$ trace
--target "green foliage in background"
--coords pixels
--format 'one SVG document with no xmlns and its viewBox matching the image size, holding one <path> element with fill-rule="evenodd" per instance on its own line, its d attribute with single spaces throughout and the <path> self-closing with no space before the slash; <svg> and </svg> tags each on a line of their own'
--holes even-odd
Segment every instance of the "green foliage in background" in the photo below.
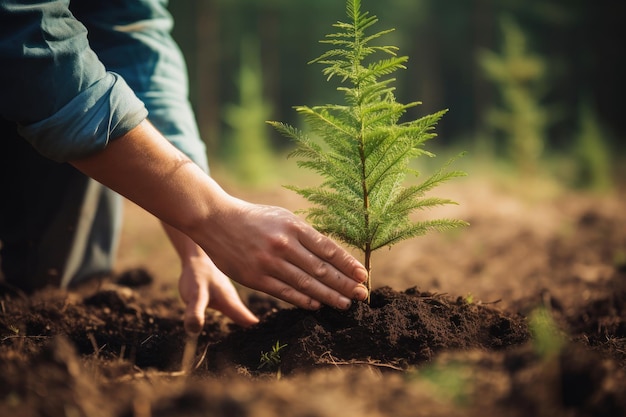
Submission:
<svg viewBox="0 0 626 417">
<path fill-rule="evenodd" d="M 501 28 L 503 35 L 503 43 L 501 52 L 482 51 L 479 57 L 480 64 L 485 74 L 498 88 L 501 98 L 501 104 L 487 113 L 488 124 L 498 132 L 503 133 L 507 155 L 514 164 L 522 177 L 527 178 L 536 177 L 547 134 L 546 130 L 549 120 L 549 111 L 540 104 L 542 96 L 541 89 L 545 80 L 547 69 L 545 60 L 529 51 L 526 37 L 520 26 L 508 16 L 501 19 Z"/>
<path fill-rule="evenodd" d="M 369 3 L 368 10 L 397 29 L 386 37 L 387 43 L 397 46 L 419 64 L 397 74 L 396 97 L 400 102 L 409 102 L 418 96 L 425 104 L 407 111 L 406 117 L 413 119 L 443 108 L 451 110 L 436 128 L 441 137 L 436 144 L 467 149 L 478 134 L 484 132 L 486 115 L 496 104 L 503 105 L 492 82 L 486 79 L 476 60 L 476 50 L 501 51 L 503 34 L 498 25 L 500 15 L 514 16 L 535 56 L 548 57 L 550 80 L 541 96 L 542 104 L 560 109 L 557 121 L 551 113 L 543 140 L 543 155 L 558 155 L 573 164 L 572 145 L 579 136 L 579 106 L 586 100 L 595 114 L 616 162 L 625 155 L 626 119 L 622 114 L 623 92 L 618 88 L 626 71 L 626 54 L 620 53 L 614 42 L 626 36 L 626 25 L 622 24 L 626 3 L 613 0 L 584 1 L 545 0 L 538 2 L 514 0 L 449 1 L 431 0 L 387 0 Z M 300 63 L 321 54 L 323 48 L 316 41 L 326 34 L 328 16 L 340 16 L 346 4 L 336 0 L 299 1 L 207 0 L 169 2 L 169 8 L 175 17 L 174 34 L 184 52 L 190 75 L 190 98 L 196 112 L 202 136 L 207 143 L 212 165 L 227 145 L 232 128 L 221 116 L 225 104 L 240 103 L 240 90 L 231 80 L 241 66 L 239 51 L 242 39 L 256 39 L 261 47 L 262 68 L 258 75 L 266 101 L 272 110 L 270 118 L 298 125 L 298 116 L 291 109 L 291 103 L 334 103 L 335 89 L 331 83 L 318 84 L 319 73 L 314 66 L 301 68 Z M 284 151 L 292 144 L 269 130 L 273 151 Z M 543 165 L 543 170 L 555 167 Z"/>
<path fill-rule="evenodd" d="M 612 177 L 611 173 L 612 163 L 607 143 L 606 136 L 601 127 L 597 116 L 588 103 L 583 103 L 580 107 L 580 125 L 574 152 L 574 159 L 576 162 L 577 170 L 574 184 L 576 187 L 594 190 L 600 192 L 608 191 L 612 186 Z"/>
<path fill-rule="evenodd" d="M 322 139 L 320 143 L 287 123 L 269 122 L 281 133 L 295 140 L 297 148 L 291 155 L 299 158 L 298 165 L 313 170 L 323 177 L 324 181 L 320 186 L 306 187 L 289 187 L 315 204 L 308 211 L 308 218 L 319 231 L 333 236 L 363 252 L 365 266 L 369 272 L 372 251 L 423 234 L 432 229 L 446 229 L 466 225 L 464 221 L 448 219 L 412 221 L 409 216 L 415 211 L 455 202 L 437 197 L 426 198 L 424 194 L 446 180 L 464 175 L 458 171 L 447 171 L 447 165 L 417 185 L 403 186 L 407 173 L 417 173 L 409 168 L 409 164 L 416 156 L 435 156 L 424 149 L 424 144 L 435 135 L 432 130 L 446 111 L 427 115 L 417 120 L 402 122 L 401 118 L 409 108 L 417 106 L 419 102 L 401 104 L 395 100 L 393 83 L 395 79 L 387 76 L 404 67 L 409 57 L 396 55 L 396 46 L 380 46 L 380 38 L 393 30 L 368 33 L 378 19 L 367 12 L 361 12 L 361 1 L 349 0 L 345 3 L 348 22 L 338 22 L 333 25 L 338 31 L 329 35 L 321 42 L 330 46 L 329 50 L 311 62 L 325 65 L 323 72 L 329 81 L 335 79 L 341 83 L 337 90 L 344 95 L 344 104 L 329 104 L 315 107 L 301 106 L 295 108 L 304 119 L 313 134 Z"/>
<path fill-rule="evenodd" d="M 435 364 L 429 365 L 415 374 L 416 380 L 425 381 L 433 391 L 433 394 L 446 402 L 451 402 L 458 406 L 463 406 L 467 405 L 470 397 L 470 393 L 473 387 L 472 377 L 470 368 L 464 364 L 459 362 L 453 362 L 446 364 Z"/>
<path fill-rule="evenodd" d="M 546 360 L 553 358 L 561 352 L 565 344 L 565 340 L 554 320 L 549 310 L 544 307 L 541 307 L 534 310 L 529 317 L 529 328 L 531 335 L 533 346 L 536 353 L 542 358 Z"/>
<path fill-rule="evenodd" d="M 241 50 L 241 65 L 238 76 L 237 83 L 239 87 L 239 104 L 233 104 L 226 106 L 224 113 L 224 119 L 231 128 L 231 133 L 226 147 L 225 158 L 230 170 L 236 175 L 241 182 L 253 185 L 257 185 L 271 178 L 273 167 L 274 157 L 266 127 L 265 121 L 271 115 L 271 107 L 263 98 L 261 69 L 258 44 L 250 39 L 242 41 Z"/>
</svg>

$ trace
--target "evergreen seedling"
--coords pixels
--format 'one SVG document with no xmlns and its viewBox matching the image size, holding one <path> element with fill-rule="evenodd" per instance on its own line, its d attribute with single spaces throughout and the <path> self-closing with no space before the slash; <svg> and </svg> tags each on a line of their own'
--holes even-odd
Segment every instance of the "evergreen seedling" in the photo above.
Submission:
<svg viewBox="0 0 626 417">
<path fill-rule="evenodd" d="M 322 64 L 328 81 L 336 78 L 342 84 L 336 89 L 344 94 L 345 104 L 330 104 L 312 107 L 302 106 L 296 107 L 296 111 L 303 116 L 312 134 L 322 139 L 323 143 L 318 143 L 303 132 L 289 125 L 278 122 L 268 122 L 280 132 L 296 141 L 297 147 L 290 155 L 300 158 L 297 165 L 315 171 L 325 177 L 321 185 L 305 188 L 287 186 L 314 204 L 308 211 L 308 218 L 317 229 L 361 250 L 364 255 L 364 264 L 369 273 L 371 269 L 371 255 L 373 251 L 425 233 L 432 229 L 447 229 L 467 224 L 459 220 L 445 219 L 413 221 L 409 217 L 414 211 L 455 202 L 446 199 L 425 197 L 425 193 L 446 180 L 466 174 L 458 171 L 446 171 L 447 165 L 417 185 L 403 186 L 407 173 L 419 174 L 408 166 L 411 160 L 419 156 L 435 156 L 424 149 L 425 142 L 436 135 L 431 131 L 446 111 L 441 111 L 412 121 L 400 122 L 401 118 L 409 108 L 417 106 L 419 102 L 403 104 L 397 102 L 394 95 L 394 78 L 384 78 L 404 67 L 408 57 L 396 55 L 397 48 L 393 46 L 375 46 L 374 42 L 394 29 L 365 34 L 379 19 L 361 11 L 361 0 L 347 0 L 348 23 L 340 22 L 333 25 L 338 31 L 320 42 L 330 45 L 330 50 L 310 62 Z M 371 291 L 371 274 L 367 285 Z"/>
<path fill-rule="evenodd" d="M 488 115 L 488 122 L 497 130 L 503 132 L 507 141 L 508 152 L 520 174 L 527 178 L 531 179 L 537 176 L 541 156 L 543 152 L 546 130 L 549 120 L 548 111 L 540 102 L 540 91 L 547 74 L 547 65 L 543 58 L 529 51 L 526 36 L 521 28 L 511 19 L 505 16 L 501 23 L 504 40 L 503 49 L 500 54 L 484 50 L 480 56 L 480 63 L 486 75 L 498 88 L 502 97 L 502 107 L 491 111 Z"/>
</svg>

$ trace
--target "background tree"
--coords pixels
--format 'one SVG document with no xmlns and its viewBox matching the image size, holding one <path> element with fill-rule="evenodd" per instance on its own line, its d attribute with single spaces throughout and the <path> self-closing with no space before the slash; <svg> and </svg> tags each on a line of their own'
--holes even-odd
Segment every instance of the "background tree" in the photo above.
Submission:
<svg viewBox="0 0 626 417">
<path fill-rule="evenodd" d="M 519 173 L 526 181 L 538 175 L 539 160 L 542 154 L 546 137 L 546 129 L 550 115 L 547 109 L 541 105 L 541 92 L 546 80 L 546 61 L 530 52 L 524 32 L 508 15 L 501 20 L 501 29 L 503 33 L 503 42 L 500 52 L 488 51 L 481 51 L 479 62 L 487 77 L 498 87 L 501 100 L 497 107 L 490 109 L 486 114 L 487 122 L 497 131 L 502 132 L 507 155 L 514 163 Z"/>
<path fill-rule="evenodd" d="M 546 151 L 568 151 L 579 130 L 578 118 L 582 91 L 589 91 L 588 102 L 600 125 L 612 140 L 609 148 L 624 154 L 622 143 L 626 134 L 626 120 L 621 113 L 623 75 L 626 71 L 626 57 L 619 42 L 626 37 L 623 19 L 626 14 L 626 2 L 611 0 L 546 0 L 539 2 L 512 0 L 391 0 L 383 2 L 372 1 L 367 9 L 397 29 L 391 40 L 419 64 L 397 78 L 397 98 L 403 102 L 418 96 L 425 104 L 423 110 L 432 112 L 444 107 L 452 110 L 438 127 L 442 144 L 453 146 L 473 139 L 481 128 L 481 122 L 497 98 L 497 90 L 484 78 L 475 58 L 478 50 L 498 50 L 503 38 L 498 28 L 497 17 L 507 13 L 514 17 L 537 55 L 550 58 L 549 72 L 554 75 L 545 96 L 545 103 L 562 108 L 562 117 L 546 128 Z M 170 2 L 170 7 L 176 18 L 175 33 L 188 60 L 192 85 L 192 101 L 197 111 L 201 131 L 211 150 L 210 158 L 216 159 L 223 132 L 230 129 L 219 116 L 222 105 L 237 101 L 239 90 L 230 76 L 240 68 L 239 46 L 243 37 L 257 38 L 260 44 L 264 95 L 274 111 L 272 118 L 295 122 L 290 103 L 333 101 L 337 96 L 333 88 L 316 86 L 317 71 L 303 64 L 322 51 L 316 40 L 324 36 L 327 17 L 341 15 L 342 3 L 335 0 L 297 2 L 285 0 L 191 0 L 183 2 Z M 284 138 L 274 134 L 272 144 L 277 150 L 291 145 Z"/>
</svg>

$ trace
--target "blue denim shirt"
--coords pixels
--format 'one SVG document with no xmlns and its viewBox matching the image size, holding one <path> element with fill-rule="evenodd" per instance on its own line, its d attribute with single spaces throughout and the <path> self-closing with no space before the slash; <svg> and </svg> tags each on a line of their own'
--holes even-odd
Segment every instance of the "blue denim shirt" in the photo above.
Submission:
<svg viewBox="0 0 626 417">
<path fill-rule="evenodd" d="M 147 117 L 164 136 L 207 171 L 205 144 L 200 139 L 191 107 L 188 101 L 186 70 L 182 55 L 170 35 L 172 20 L 166 8 L 166 0 L 68 0 L 31 1 L 0 0 L 0 116 L 16 122 L 21 135 L 45 156 L 58 161 L 67 161 L 85 156 L 103 149 L 109 141 L 126 133 Z"/>
</svg>

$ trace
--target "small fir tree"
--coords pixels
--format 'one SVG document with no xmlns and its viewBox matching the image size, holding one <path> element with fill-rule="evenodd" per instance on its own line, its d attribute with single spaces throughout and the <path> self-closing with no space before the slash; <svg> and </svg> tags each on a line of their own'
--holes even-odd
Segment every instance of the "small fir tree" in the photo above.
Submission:
<svg viewBox="0 0 626 417">
<path fill-rule="evenodd" d="M 327 81 L 338 78 L 342 84 L 336 89 L 344 94 L 346 104 L 330 104 L 312 107 L 304 106 L 296 107 L 297 112 L 303 116 L 312 133 L 324 142 L 319 144 L 297 128 L 278 122 L 268 122 L 280 132 L 296 141 L 298 147 L 289 155 L 301 158 L 297 165 L 315 171 L 325 178 L 322 185 L 304 188 L 287 186 L 314 204 L 308 211 L 308 218 L 318 230 L 363 251 L 365 268 L 371 272 L 371 255 L 373 251 L 425 233 L 432 229 L 444 230 L 467 224 L 461 220 L 445 219 L 414 221 L 409 218 L 414 211 L 446 204 L 454 204 L 452 200 L 425 196 L 426 192 L 445 181 L 466 174 L 459 171 L 447 171 L 447 165 L 417 185 L 402 185 L 408 173 L 419 174 L 408 166 L 418 156 L 435 156 L 423 148 L 426 141 L 436 136 L 431 130 L 446 111 L 442 111 L 411 121 L 399 122 L 406 110 L 421 103 L 400 104 L 396 100 L 394 94 L 394 78 L 383 78 L 404 67 L 408 57 L 396 55 L 397 48 L 393 46 L 376 46 L 373 42 L 394 29 L 369 34 L 365 32 L 379 20 L 361 9 L 360 0 L 347 0 L 348 23 L 340 22 L 332 25 L 339 30 L 320 42 L 330 45 L 331 49 L 312 61 L 323 65 Z M 371 291 L 371 275 L 367 286 Z M 374 55 L 384 55 L 376 60 Z"/>
<path fill-rule="evenodd" d="M 579 109 L 579 130 L 574 149 L 574 157 L 578 171 L 576 172 L 575 185 L 579 187 L 593 190 L 599 192 L 606 192 L 612 188 L 612 182 L 611 175 L 612 165 L 610 148 L 607 143 L 606 134 L 603 129 L 596 113 L 591 107 L 587 101 L 583 101 Z"/>
<path fill-rule="evenodd" d="M 479 56 L 479 62 L 486 77 L 496 85 L 501 95 L 502 105 L 488 112 L 488 124 L 498 131 L 503 133 L 506 141 L 508 156 L 514 163 L 520 175 L 527 179 L 532 179 L 537 176 L 549 120 L 549 109 L 541 105 L 541 95 L 547 72 L 547 64 L 541 56 L 534 54 L 529 50 L 527 37 L 520 26 L 510 17 L 504 16 L 500 23 L 503 39 L 502 51 L 498 53 L 490 51 L 482 51 Z"/>
<path fill-rule="evenodd" d="M 227 105 L 224 114 L 224 120 L 233 130 L 226 145 L 225 156 L 230 168 L 242 183 L 253 185 L 258 185 L 271 179 L 274 162 L 274 157 L 265 122 L 271 112 L 271 108 L 263 97 L 262 85 L 263 86 L 258 43 L 246 37 L 241 44 L 241 65 L 237 77 L 237 85 L 239 89 L 240 103 Z"/>
</svg>

